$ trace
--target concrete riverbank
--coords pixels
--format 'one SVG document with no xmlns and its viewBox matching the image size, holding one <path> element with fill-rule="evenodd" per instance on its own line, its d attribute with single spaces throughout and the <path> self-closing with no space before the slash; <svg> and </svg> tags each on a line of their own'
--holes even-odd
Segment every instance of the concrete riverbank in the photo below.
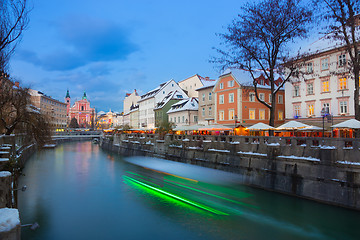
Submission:
<svg viewBox="0 0 360 240">
<path fill-rule="evenodd" d="M 120 134 L 110 138 L 102 138 L 101 147 L 125 156 L 138 155 L 151 156 L 223 170 L 236 173 L 242 176 L 242 183 L 256 187 L 309 199 L 324 203 L 360 210 L 360 140 L 350 139 L 292 138 L 266 137 L 232 136 L 186 136 L 168 135 L 161 139 L 157 135 L 125 134 Z"/>
</svg>

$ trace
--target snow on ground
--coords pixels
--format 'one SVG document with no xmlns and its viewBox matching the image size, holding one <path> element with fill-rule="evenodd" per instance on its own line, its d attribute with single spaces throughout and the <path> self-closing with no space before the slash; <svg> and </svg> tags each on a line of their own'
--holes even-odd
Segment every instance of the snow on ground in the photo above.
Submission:
<svg viewBox="0 0 360 240">
<path fill-rule="evenodd" d="M 208 151 L 219 152 L 229 153 L 230 151 L 231 150 L 227 150 L 213 149 L 208 149 Z"/>
<path fill-rule="evenodd" d="M 7 177 L 11 176 L 11 173 L 8 171 L 0 171 L 0 178 L 3 177 Z"/>
<path fill-rule="evenodd" d="M 0 210 L 0 232 L 7 232 L 13 229 L 18 225 L 20 225 L 20 222 L 19 213 L 18 209 L 2 208 Z"/>
<path fill-rule="evenodd" d="M 337 161 L 337 163 L 348 165 L 353 165 L 360 166 L 360 162 L 356 162 L 342 161 Z"/>
<path fill-rule="evenodd" d="M 309 157 L 301 157 L 292 155 L 290 156 L 278 156 L 278 158 L 282 158 L 295 159 L 310 161 L 319 162 L 320 160 L 320 159 Z"/>
<path fill-rule="evenodd" d="M 254 155 L 259 156 L 267 156 L 267 154 L 258 153 L 250 152 L 245 152 L 239 151 L 238 154 Z"/>
</svg>

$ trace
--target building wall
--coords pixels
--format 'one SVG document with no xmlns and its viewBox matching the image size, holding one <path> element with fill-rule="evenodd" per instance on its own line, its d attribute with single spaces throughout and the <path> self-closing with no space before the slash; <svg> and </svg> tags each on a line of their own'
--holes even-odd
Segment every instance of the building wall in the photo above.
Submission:
<svg viewBox="0 0 360 240">
<path fill-rule="evenodd" d="M 255 91 L 253 87 L 247 87 L 242 89 L 242 115 L 241 124 L 248 126 L 255 124 L 260 122 L 268 124 L 270 117 L 270 109 L 261 103 L 256 99 L 254 101 L 250 101 L 250 95 L 251 93 L 255 94 Z M 281 90 L 277 93 L 276 98 L 275 121 L 274 120 L 275 126 L 280 125 L 284 123 L 285 115 L 285 95 L 284 90 Z M 270 89 L 258 89 L 259 95 L 264 94 L 265 101 L 270 104 L 270 99 L 271 91 Z M 251 119 L 250 112 L 253 111 L 254 115 L 254 119 Z M 278 96 L 283 100 L 279 102 L 279 97 Z"/>
<path fill-rule="evenodd" d="M 154 109 L 157 103 L 164 99 L 164 97 L 168 95 L 170 91 L 176 91 L 176 90 L 184 96 L 184 98 L 188 96 L 186 94 L 173 79 L 164 86 L 153 96 L 147 99 L 138 101 L 139 105 L 139 116 L 140 128 L 145 129 L 154 129 L 155 127 L 155 116 Z"/>
<path fill-rule="evenodd" d="M 298 79 L 293 79 L 285 84 L 286 104 L 286 119 L 290 120 L 295 119 L 317 125 L 322 125 L 322 117 L 321 112 L 324 107 L 324 104 L 329 104 L 329 113 L 334 116 L 334 122 L 342 121 L 345 118 L 349 118 L 354 116 L 354 93 L 355 83 L 353 78 L 349 74 L 349 70 L 347 66 L 340 66 L 339 61 L 339 56 L 345 54 L 347 60 L 349 60 L 349 56 L 344 49 L 331 49 L 333 50 L 317 54 L 312 56 L 309 60 L 305 62 L 305 66 L 301 70 L 306 73 Z M 347 108 L 345 113 L 341 113 L 340 102 L 346 102 Z M 328 70 L 322 70 L 322 61 L 328 58 Z M 313 73 L 307 73 L 306 63 L 312 63 L 313 67 Z M 341 90 L 340 83 L 340 79 L 346 77 L 346 86 Z M 326 90 L 323 85 L 325 80 L 329 80 L 329 91 L 323 91 Z M 313 93 L 308 91 L 308 84 L 313 83 Z M 312 115 L 309 109 L 313 106 Z M 299 114 L 298 115 L 294 112 L 298 109 Z M 298 86 L 299 91 L 294 90 Z"/>
<path fill-rule="evenodd" d="M 136 89 L 128 96 L 126 97 L 125 98 L 123 102 L 123 110 L 124 114 L 128 113 L 130 112 L 130 108 L 132 105 L 136 105 L 138 101 L 139 101 L 141 97 L 137 94 Z"/>
<path fill-rule="evenodd" d="M 213 87 L 207 87 L 209 88 L 205 88 L 198 90 L 199 99 L 198 97 L 199 103 L 199 108 L 198 112 L 199 118 L 199 124 L 207 125 L 213 123 L 215 118 L 214 114 L 215 110 L 214 101 L 215 95 L 213 91 Z M 202 113 L 204 109 L 205 113 Z"/>
<path fill-rule="evenodd" d="M 137 110 L 132 110 L 130 113 L 130 126 L 134 129 L 138 129 L 140 128 L 139 117 L 139 109 L 135 109 Z"/>
<path fill-rule="evenodd" d="M 69 117 L 70 121 L 72 118 L 76 118 L 80 127 L 90 127 L 92 124 L 93 118 L 95 113 L 95 109 L 90 107 L 90 102 L 86 99 L 81 99 L 83 100 L 76 101 L 73 106 L 73 107 L 70 108 Z"/>
<path fill-rule="evenodd" d="M 198 119 L 198 111 L 192 111 L 187 110 L 183 111 L 177 111 L 179 112 L 168 113 L 169 122 L 173 122 L 177 127 L 180 126 L 186 126 L 199 124 L 197 123 L 199 122 L 193 119 L 196 118 Z"/>
<path fill-rule="evenodd" d="M 196 89 L 202 87 L 203 85 L 198 75 L 195 75 L 179 82 L 179 86 L 187 92 L 188 97 L 198 97 L 198 91 L 197 93 Z"/>
<path fill-rule="evenodd" d="M 31 89 L 29 90 L 31 103 L 36 107 L 40 109 L 41 113 L 42 113 L 48 116 L 48 119 L 50 123 L 50 126 L 55 129 L 58 128 L 66 128 L 67 124 L 67 118 L 66 114 L 67 110 L 67 104 L 64 103 L 52 98 L 42 94 L 35 90 Z"/>
<path fill-rule="evenodd" d="M 239 93 L 240 85 L 235 80 L 232 75 L 227 75 L 220 77 L 213 90 L 215 94 L 215 102 L 216 108 L 215 121 L 219 124 L 233 126 L 235 125 L 235 116 L 240 116 L 240 106 L 239 108 L 240 100 L 239 102 L 240 97 Z M 234 85 L 230 87 L 228 84 L 229 81 L 234 81 Z M 231 93 L 233 96 L 233 102 L 229 102 Z M 233 111 L 233 116 L 230 116 L 230 111 Z M 224 85 L 221 90 L 221 84 Z M 220 102 L 223 97 L 223 103 Z"/>
</svg>

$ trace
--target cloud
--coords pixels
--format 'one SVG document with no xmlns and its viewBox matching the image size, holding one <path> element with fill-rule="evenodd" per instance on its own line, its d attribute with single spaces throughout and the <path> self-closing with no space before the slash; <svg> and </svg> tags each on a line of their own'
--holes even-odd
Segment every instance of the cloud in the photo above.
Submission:
<svg viewBox="0 0 360 240">
<path fill-rule="evenodd" d="M 114 23 L 102 20 L 83 17 L 74 17 L 65 19 L 58 27 L 59 38 L 62 42 L 58 47 L 59 50 L 41 56 L 30 50 L 23 50 L 18 52 L 18 58 L 25 61 L 41 67 L 46 70 L 51 71 L 57 71 L 72 70 L 86 65 L 90 63 L 115 61 L 124 60 L 132 53 L 137 51 L 138 47 L 128 39 L 129 33 L 124 29 Z"/>
</svg>

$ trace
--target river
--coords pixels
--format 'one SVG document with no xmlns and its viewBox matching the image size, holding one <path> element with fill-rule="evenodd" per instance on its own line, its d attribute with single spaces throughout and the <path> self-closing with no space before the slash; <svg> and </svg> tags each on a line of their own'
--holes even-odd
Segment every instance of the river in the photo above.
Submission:
<svg viewBox="0 0 360 240">
<path fill-rule="evenodd" d="M 239 184 L 240 176 L 215 170 L 155 158 L 137 157 L 122 157 L 104 150 L 90 142 L 73 142 L 61 144 L 54 149 L 45 149 L 37 152 L 28 160 L 23 171 L 24 175 L 19 180 L 19 186 L 27 184 L 27 191 L 18 193 L 18 205 L 22 224 L 38 222 L 41 227 L 34 231 L 27 228 L 22 228 L 22 239 L 51 240 L 58 240 L 84 239 L 88 240 L 123 239 L 212 239 L 216 240 L 227 239 L 281 239 L 360 239 L 360 212 L 322 204 L 311 201 L 253 188 Z"/>
</svg>

